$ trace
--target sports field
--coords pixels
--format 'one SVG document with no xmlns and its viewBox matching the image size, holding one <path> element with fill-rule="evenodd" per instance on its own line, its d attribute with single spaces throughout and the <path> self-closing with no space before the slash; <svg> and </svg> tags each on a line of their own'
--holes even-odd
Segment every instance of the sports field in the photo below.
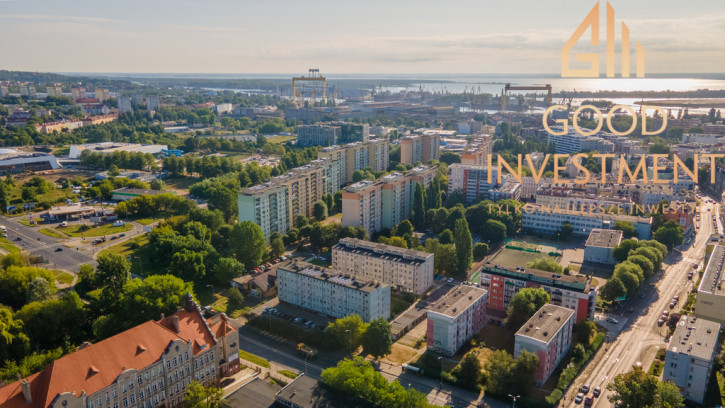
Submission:
<svg viewBox="0 0 725 408">
<path fill-rule="evenodd" d="M 553 252 L 560 253 L 558 249 L 552 246 L 513 240 L 507 243 L 507 247 L 523 248 L 524 249 L 504 248 L 495 256 L 491 263 L 509 266 L 526 266 L 528 263 L 540 258 L 548 257 L 556 260 L 559 258 L 548 254 Z"/>
</svg>

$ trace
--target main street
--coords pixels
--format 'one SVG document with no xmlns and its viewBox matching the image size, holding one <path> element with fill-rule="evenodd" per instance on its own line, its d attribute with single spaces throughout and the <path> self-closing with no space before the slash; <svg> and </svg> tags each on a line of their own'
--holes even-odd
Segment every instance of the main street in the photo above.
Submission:
<svg viewBox="0 0 725 408">
<path fill-rule="evenodd" d="M 635 364 L 641 363 L 644 370 L 648 370 L 657 350 L 667 346 L 667 327 L 658 327 L 657 322 L 664 311 L 677 312 L 687 300 L 687 296 L 696 278 L 691 281 L 687 279 L 687 273 L 693 270 L 693 263 L 702 266 L 707 243 L 713 231 L 711 214 L 719 214 L 719 204 L 704 204 L 701 208 L 700 228 L 691 245 L 680 252 L 673 249 L 665 260 L 664 271 L 654 277 L 658 280 L 642 288 L 643 297 L 634 297 L 627 306 L 634 309 L 631 315 L 610 315 L 618 320 L 622 327 L 618 334 L 615 326 L 598 353 L 571 386 L 560 406 L 575 407 L 574 398 L 583 384 L 590 384 L 591 388 L 602 387 L 602 395 L 594 400 L 593 407 L 609 407 L 613 405 L 606 399 L 611 393 L 605 388 L 616 375 L 630 371 Z M 675 308 L 669 310 L 669 303 L 677 293 L 679 301 Z M 719 232 L 722 226 L 718 217 Z"/>
</svg>

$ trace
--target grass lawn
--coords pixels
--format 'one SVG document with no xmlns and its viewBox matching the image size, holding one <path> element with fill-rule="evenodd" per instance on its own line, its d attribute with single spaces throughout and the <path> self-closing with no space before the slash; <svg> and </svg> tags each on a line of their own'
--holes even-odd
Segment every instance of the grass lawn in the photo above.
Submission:
<svg viewBox="0 0 725 408">
<path fill-rule="evenodd" d="M 510 266 L 526 266 L 528 263 L 540 258 L 547 258 L 556 259 L 544 253 L 533 253 L 519 250 L 504 248 L 492 261 L 492 263 L 500 264 Z"/>
<path fill-rule="evenodd" d="M 42 228 L 37 231 L 43 234 L 51 237 L 61 239 L 65 239 L 69 237 L 67 235 L 55 230 L 48 228 Z"/>
<path fill-rule="evenodd" d="M 82 232 L 82 234 L 80 230 L 83 225 L 72 225 L 65 228 L 64 231 L 66 234 L 75 237 L 96 237 L 120 233 L 128 231 L 132 229 L 132 225 L 128 224 L 121 226 L 114 227 L 113 224 L 107 224 L 100 226 L 96 227 L 92 227 Z"/>
<path fill-rule="evenodd" d="M 148 239 L 146 235 L 141 235 L 126 241 L 109 247 L 100 252 L 99 255 L 107 253 L 115 254 L 123 256 L 131 262 L 131 272 L 141 276 L 145 276 L 159 274 L 166 274 L 165 270 L 156 266 L 151 260 L 151 255 L 148 250 Z M 195 288 L 195 293 L 198 292 L 200 288 Z"/>
<path fill-rule="evenodd" d="M 484 329 L 479 332 L 476 336 L 479 343 L 483 342 L 484 346 L 493 350 L 497 350 L 502 349 L 507 351 L 512 354 L 514 353 L 515 332 L 503 326 L 487 325 Z"/>
<path fill-rule="evenodd" d="M 388 361 L 393 363 L 402 364 L 407 362 L 415 356 L 416 350 L 407 346 L 395 342 L 392 346 L 391 353 L 383 358 Z"/>
<path fill-rule="evenodd" d="M 257 356 L 243 350 L 239 350 L 239 357 L 255 364 L 269 369 L 270 365 L 269 361 Z"/>
<path fill-rule="evenodd" d="M 160 219 L 150 218 L 145 218 L 136 220 L 135 221 L 143 225 L 150 225 L 157 221 L 162 220 L 159 218 Z"/>
<path fill-rule="evenodd" d="M 56 271 L 56 275 L 55 277 L 58 282 L 69 285 L 71 284 L 73 280 L 73 276 L 65 272 L 60 271 Z"/>
<path fill-rule="evenodd" d="M 15 245 L 5 238 L 0 238 L 0 248 L 1 248 L 11 253 L 20 253 L 21 249 Z"/>
<path fill-rule="evenodd" d="M 200 180 L 199 178 L 184 176 L 174 177 L 163 180 L 167 187 L 167 188 L 179 190 L 188 190 L 190 186 Z"/>
<path fill-rule="evenodd" d="M 19 223 L 25 226 L 30 227 L 34 227 L 37 225 L 31 224 L 28 220 L 22 219 L 24 220 L 18 220 Z M 37 219 L 38 224 L 43 224 L 42 219 Z"/>
<path fill-rule="evenodd" d="M 288 141 L 295 140 L 297 136 L 289 136 L 280 135 L 276 136 L 273 136 L 266 139 L 270 143 L 278 143 L 280 144 L 285 143 Z"/>
<path fill-rule="evenodd" d="M 284 376 L 292 379 L 296 379 L 298 375 L 291 371 L 287 370 L 279 370 L 278 373 Z"/>
</svg>

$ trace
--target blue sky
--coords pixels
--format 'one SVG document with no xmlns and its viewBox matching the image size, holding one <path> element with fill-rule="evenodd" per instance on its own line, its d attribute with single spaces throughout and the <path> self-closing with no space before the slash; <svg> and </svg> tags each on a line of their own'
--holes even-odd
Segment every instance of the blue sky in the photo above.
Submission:
<svg viewBox="0 0 725 408">
<path fill-rule="evenodd" d="M 221 0 L 192 1 L 182 0 L 0 0 L 0 69 L 70 72 L 275 73 L 305 72 L 311 66 L 327 73 L 560 73 L 560 49 L 596 2 L 591 0 L 463 0 L 437 1 L 379 0 L 357 1 L 341 0 L 273 1 Z M 640 40 L 646 51 L 647 72 L 723 72 L 725 59 L 725 0 L 674 1 L 612 0 L 617 22 L 625 21 L 630 28 L 632 40 Z M 602 35 L 604 40 L 604 7 L 602 3 Z"/>
</svg>

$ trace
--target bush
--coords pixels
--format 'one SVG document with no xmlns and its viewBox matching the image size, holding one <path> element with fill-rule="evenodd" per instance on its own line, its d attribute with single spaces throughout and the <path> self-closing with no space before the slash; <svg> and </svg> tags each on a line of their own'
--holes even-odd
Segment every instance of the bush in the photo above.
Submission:
<svg viewBox="0 0 725 408">
<path fill-rule="evenodd" d="M 481 259 L 487 255 L 489 251 L 489 247 L 488 244 L 484 243 L 476 243 L 473 249 L 473 255 L 475 259 Z"/>
<path fill-rule="evenodd" d="M 545 397 L 545 399 L 546 403 L 552 406 L 553 406 L 559 401 L 560 401 L 563 395 L 562 391 L 559 389 L 554 389 L 549 395 Z"/>
</svg>

